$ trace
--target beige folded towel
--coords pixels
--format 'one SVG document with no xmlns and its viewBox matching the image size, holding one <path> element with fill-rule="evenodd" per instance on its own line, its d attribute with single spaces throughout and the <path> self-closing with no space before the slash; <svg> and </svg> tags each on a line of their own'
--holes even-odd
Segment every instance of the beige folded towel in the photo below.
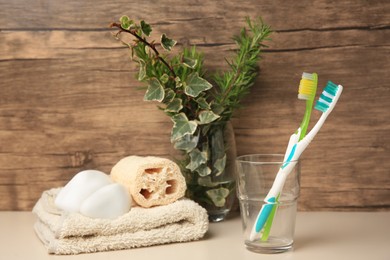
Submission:
<svg viewBox="0 0 390 260">
<path fill-rule="evenodd" d="M 150 207 L 158 205 L 166 205 L 175 201 L 184 196 L 186 188 L 185 180 L 177 164 L 168 159 L 164 158 L 149 156 L 145 157 L 137 156 L 129 156 L 120 160 L 111 170 L 111 178 L 115 181 L 125 186 L 128 190 L 132 197 L 134 202 L 143 207 Z"/>
<path fill-rule="evenodd" d="M 186 199 L 182 199 L 168 205 L 150 208 L 134 207 L 126 214 L 113 220 L 103 219 L 94 219 L 86 217 L 78 213 L 67 213 L 59 211 L 54 205 L 54 200 L 60 189 L 52 189 L 44 192 L 32 211 L 37 215 L 38 219 L 34 227 L 37 234 L 47 248 L 49 253 L 56 254 L 74 254 L 125 249 L 177 242 L 185 242 L 201 239 L 208 230 L 208 219 L 207 212 L 201 207 L 193 201 Z"/>
</svg>

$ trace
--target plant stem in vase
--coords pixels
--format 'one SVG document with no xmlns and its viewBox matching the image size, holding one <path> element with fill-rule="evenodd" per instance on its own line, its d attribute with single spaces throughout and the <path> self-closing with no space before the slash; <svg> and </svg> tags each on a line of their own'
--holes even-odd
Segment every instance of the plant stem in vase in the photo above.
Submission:
<svg viewBox="0 0 390 260">
<path fill-rule="evenodd" d="M 212 125 L 204 137 L 200 139 L 198 143 L 205 155 L 202 165 L 208 166 L 205 172 L 202 166 L 194 170 L 189 167 L 194 160 L 188 153 L 181 164 L 182 171 L 186 177 L 187 185 L 187 196 L 197 202 L 202 206 L 207 209 L 210 221 L 217 222 L 223 220 L 230 211 L 235 200 L 235 167 L 234 162 L 236 155 L 236 149 L 233 129 L 230 122 L 226 122 Z"/>
</svg>

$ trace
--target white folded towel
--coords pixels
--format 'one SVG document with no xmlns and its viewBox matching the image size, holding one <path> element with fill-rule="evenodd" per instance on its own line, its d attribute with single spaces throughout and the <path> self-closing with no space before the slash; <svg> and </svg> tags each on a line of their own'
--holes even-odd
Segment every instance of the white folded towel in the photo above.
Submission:
<svg viewBox="0 0 390 260">
<path fill-rule="evenodd" d="M 38 219 L 34 227 L 37 234 L 47 248 L 49 253 L 56 254 L 74 254 L 125 249 L 177 242 L 185 242 L 201 239 L 208 230 L 208 218 L 206 210 L 201 207 L 196 203 L 187 199 L 182 199 L 168 205 L 149 208 L 134 207 L 127 213 L 113 220 L 107 219 L 95 219 L 86 217 L 78 213 L 68 213 L 60 211 L 54 206 L 54 200 L 61 188 L 45 191 L 34 207 L 33 212 L 37 215 Z"/>
</svg>

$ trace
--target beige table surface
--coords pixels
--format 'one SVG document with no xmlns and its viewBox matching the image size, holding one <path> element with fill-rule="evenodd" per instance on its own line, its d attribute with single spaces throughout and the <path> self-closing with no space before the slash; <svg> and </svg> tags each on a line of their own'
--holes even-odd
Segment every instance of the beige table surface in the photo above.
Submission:
<svg viewBox="0 0 390 260">
<path fill-rule="evenodd" d="M 297 218 L 294 251 L 273 255 L 256 254 L 245 249 L 242 238 L 240 217 L 236 216 L 220 223 L 212 223 L 204 239 L 195 242 L 181 243 L 126 250 L 69 256 L 62 256 L 48 255 L 43 245 L 36 236 L 32 228 L 35 218 L 31 212 L 0 212 L 0 259 L 5 260 L 21 259 L 26 260 L 57 259 L 66 260 L 71 259 L 100 260 L 163 259 L 171 260 L 175 259 L 186 260 L 194 259 L 198 260 L 251 259 L 280 259 L 287 260 L 294 259 L 305 260 L 338 259 L 390 260 L 390 212 L 365 213 L 361 212 L 346 213 L 338 212 L 299 212 Z"/>
</svg>

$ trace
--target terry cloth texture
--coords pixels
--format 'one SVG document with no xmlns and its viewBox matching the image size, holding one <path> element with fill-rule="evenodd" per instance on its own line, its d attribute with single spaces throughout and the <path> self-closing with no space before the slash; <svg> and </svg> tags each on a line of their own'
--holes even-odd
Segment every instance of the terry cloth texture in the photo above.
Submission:
<svg viewBox="0 0 390 260">
<path fill-rule="evenodd" d="M 127 213 L 113 220 L 105 219 L 95 219 L 86 217 L 78 213 L 69 213 L 63 212 L 57 209 L 54 204 L 54 200 L 61 188 L 56 188 L 44 192 L 34 207 L 32 212 L 39 218 L 34 226 L 35 231 L 48 250 L 52 254 L 76 254 L 125 249 L 177 242 L 185 242 L 201 239 L 208 230 L 208 216 L 206 210 L 193 201 L 186 199 L 182 199 L 167 205 L 148 208 L 134 207 Z"/>
</svg>

